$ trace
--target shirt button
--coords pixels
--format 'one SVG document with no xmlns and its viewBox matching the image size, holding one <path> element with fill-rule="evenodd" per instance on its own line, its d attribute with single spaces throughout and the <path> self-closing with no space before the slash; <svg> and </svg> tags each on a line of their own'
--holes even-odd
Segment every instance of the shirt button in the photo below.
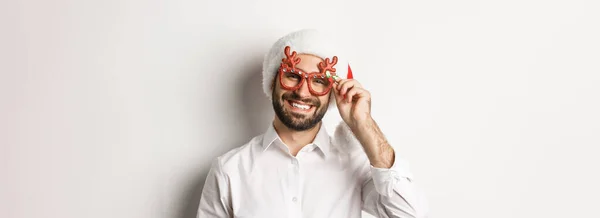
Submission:
<svg viewBox="0 0 600 218">
<path fill-rule="evenodd" d="M 295 197 L 293 197 L 292 200 L 293 202 L 297 202 L 297 198 Z"/>
</svg>

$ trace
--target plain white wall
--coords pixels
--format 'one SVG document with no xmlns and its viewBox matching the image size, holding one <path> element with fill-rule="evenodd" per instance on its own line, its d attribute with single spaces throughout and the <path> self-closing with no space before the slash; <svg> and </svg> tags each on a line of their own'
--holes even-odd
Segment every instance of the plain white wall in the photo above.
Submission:
<svg viewBox="0 0 600 218">
<path fill-rule="evenodd" d="M 50 1 L 15 0 L 0 2 L 0 218 L 52 217 L 193 218 L 211 159 L 263 132 L 273 115 L 270 104 L 261 91 L 260 69 L 263 55 L 277 38 L 290 31 L 308 27 L 331 27 L 347 36 L 355 77 L 373 93 L 373 115 L 394 144 L 410 162 L 417 181 L 426 192 L 434 217 L 489 218 L 520 217 L 600 217 L 597 207 L 600 181 L 598 153 L 600 125 L 600 4 L 594 0 L 421 1 L 178 1 L 105 0 L 101 1 L 60 0 Z"/>
</svg>

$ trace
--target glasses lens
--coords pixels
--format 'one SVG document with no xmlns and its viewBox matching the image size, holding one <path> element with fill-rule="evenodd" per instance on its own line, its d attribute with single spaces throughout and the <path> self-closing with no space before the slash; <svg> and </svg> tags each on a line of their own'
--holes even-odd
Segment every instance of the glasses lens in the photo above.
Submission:
<svg viewBox="0 0 600 218">
<path fill-rule="evenodd" d="M 309 79 L 310 84 L 312 89 L 316 92 L 320 93 L 328 91 L 328 90 L 332 84 L 328 78 L 319 76 L 313 77 L 315 76 L 310 76 Z"/>
<path fill-rule="evenodd" d="M 284 85 L 288 87 L 294 87 L 298 85 L 301 81 L 302 78 L 301 77 L 298 73 L 294 72 L 284 72 L 281 77 L 281 80 Z"/>
</svg>

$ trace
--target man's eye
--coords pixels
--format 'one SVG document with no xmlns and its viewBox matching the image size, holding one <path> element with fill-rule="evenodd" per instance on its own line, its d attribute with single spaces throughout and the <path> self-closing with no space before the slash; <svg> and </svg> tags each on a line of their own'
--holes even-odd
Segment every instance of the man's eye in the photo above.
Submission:
<svg viewBox="0 0 600 218">
<path fill-rule="evenodd" d="M 300 77 L 299 75 L 290 73 L 290 74 L 287 75 L 287 78 L 293 79 L 297 80 L 301 78 Z"/>
<path fill-rule="evenodd" d="M 326 82 L 322 79 L 315 79 L 315 83 L 316 82 L 320 84 L 326 84 Z"/>
</svg>

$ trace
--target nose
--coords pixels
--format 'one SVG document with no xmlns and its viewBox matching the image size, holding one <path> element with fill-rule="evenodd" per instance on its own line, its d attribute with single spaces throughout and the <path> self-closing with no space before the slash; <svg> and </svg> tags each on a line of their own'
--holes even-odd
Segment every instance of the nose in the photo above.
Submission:
<svg viewBox="0 0 600 218">
<path fill-rule="evenodd" d="M 297 95 L 301 97 L 302 98 L 307 98 L 311 96 L 312 94 L 309 89 L 308 86 L 308 80 L 305 80 L 301 86 L 295 91 Z"/>
</svg>

